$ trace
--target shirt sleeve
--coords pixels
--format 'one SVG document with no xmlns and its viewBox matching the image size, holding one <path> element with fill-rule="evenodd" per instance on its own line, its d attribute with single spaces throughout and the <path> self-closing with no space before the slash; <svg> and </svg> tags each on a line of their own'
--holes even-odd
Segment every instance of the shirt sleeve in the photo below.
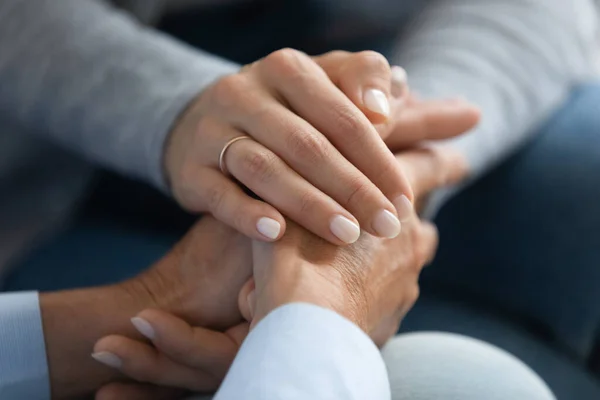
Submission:
<svg viewBox="0 0 600 400">
<path fill-rule="evenodd" d="M 239 66 L 186 45 L 139 23 L 130 15 L 98 0 L 1 0 L 0 8 L 0 114 L 25 132 L 40 134 L 120 173 L 148 181 L 164 189 L 165 183 L 162 171 L 163 144 L 174 122 L 194 97 L 217 78 L 237 71 Z"/>
<path fill-rule="evenodd" d="M 0 294 L 0 398 L 7 400 L 18 400 L 22 399 L 41 400 L 50 399 L 50 391 L 47 361 L 39 301 L 37 292 L 17 292 Z"/>
<path fill-rule="evenodd" d="M 593 0 L 488 0 L 446 0 L 428 2 L 412 26 L 398 43 L 392 61 L 407 68 L 411 89 L 422 98 L 462 97 L 479 106 L 482 111 L 482 121 L 470 134 L 447 141 L 466 155 L 476 179 L 529 140 L 537 128 L 566 97 L 572 87 L 595 73 L 597 48 L 597 11 Z M 433 202 L 438 205 L 457 189 L 453 188 L 437 194 Z"/>
<path fill-rule="evenodd" d="M 257 400 L 336 400 L 387 400 L 391 399 L 389 382 L 384 362 L 378 349 L 368 336 L 356 325 L 334 312 L 314 305 L 296 303 L 283 306 L 272 312 L 253 329 L 243 344 L 229 372 L 214 400 L 252 399 Z"/>
</svg>

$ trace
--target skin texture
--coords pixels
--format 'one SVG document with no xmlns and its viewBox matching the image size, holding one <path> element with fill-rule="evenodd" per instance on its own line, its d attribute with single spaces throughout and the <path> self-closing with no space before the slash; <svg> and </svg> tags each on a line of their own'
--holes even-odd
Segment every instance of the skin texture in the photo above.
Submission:
<svg viewBox="0 0 600 400">
<path fill-rule="evenodd" d="M 156 332 L 163 326 L 168 330 L 169 322 L 161 323 L 160 315 L 193 332 L 192 327 L 206 333 L 205 337 L 216 338 L 219 344 L 208 349 L 216 349 L 217 354 L 205 353 L 213 362 L 223 366 L 205 372 L 212 378 L 204 380 L 206 391 L 215 388 L 234 356 L 251 321 L 255 323 L 273 307 L 287 301 L 308 301 L 335 309 L 372 334 L 378 342 L 383 342 L 405 308 L 409 308 L 417 292 L 416 287 L 408 288 L 399 301 L 396 314 L 388 312 L 392 303 L 367 309 L 379 311 L 366 315 L 359 305 L 361 301 L 376 303 L 384 300 L 360 295 L 368 292 L 360 289 L 347 290 L 345 280 L 351 277 L 349 264 L 337 264 L 339 268 L 325 268 L 325 260 L 302 259 L 307 255 L 298 249 L 296 257 L 306 275 L 293 277 L 282 275 L 275 262 L 264 264 L 263 268 L 271 267 L 274 276 L 278 276 L 303 290 L 291 291 L 305 297 L 287 298 L 276 296 L 265 302 L 272 277 L 268 270 L 254 270 L 252 255 L 262 254 L 264 259 L 279 260 L 280 248 L 253 250 L 251 241 L 236 230 L 210 217 L 205 217 L 191 229 L 169 253 L 143 274 L 123 283 L 111 286 L 41 294 L 40 299 L 53 398 L 68 398 L 90 393 L 103 386 L 98 395 L 99 399 L 128 398 L 178 398 L 182 391 L 135 384 L 114 383 L 135 375 L 135 370 L 119 371 L 102 365 L 89 356 L 95 345 L 102 337 L 125 338 L 143 346 L 146 339 L 133 327 L 130 318 L 138 314 L 150 320 L 157 312 Z M 417 202 L 435 188 L 459 179 L 467 172 L 463 160 L 447 149 L 414 148 L 397 155 L 395 161 L 403 170 Z M 458 129 L 446 129 L 442 134 L 434 128 L 456 120 L 457 113 L 444 111 L 437 114 L 424 103 L 409 104 L 407 99 L 399 100 L 396 122 L 376 126 L 379 133 L 389 138 L 398 135 L 411 135 L 412 130 L 421 131 L 412 135 L 417 140 L 437 139 L 459 134 Z M 338 295 L 324 301 L 322 297 L 305 296 L 318 291 L 305 283 L 301 276 L 315 277 L 317 272 L 330 269 L 337 272 L 322 282 L 338 289 Z M 372 236 L 362 235 L 371 239 L 347 250 L 357 252 L 354 257 L 365 262 L 380 253 L 383 260 L 386 249 Z M 294 230 L 309 240 L 318 240 L 325 254 L 330 251 L 326 242 L 294 225 Z M 176 334 L 164 333 L 165 344 L 155 343 L 161 351 L 168 352 L 168 339 L 179 335 L 176 329 Z M 156 375 L 147 375 L 143 381 L 161 384 Z M 122 349 L 133 349 L 130 356 L 136 358 L 139 347 L 125 345 Z M 355 276 L 364 285 L 374 284 L 375 280 Z M 419 266 L 406 270 L 415 281 Z M 462 120 L 476 121 L 470 111 L 463 115 Z M 294 248 L 294 240 L 286 239 L 287 252 Z M 177 365 L 190 368 L 189 360 L 178 360 Z M 257 274 L 266 278 L 252 282 L 251 277 Z M 399 140 L 400 145 L 408 147 L 415 144 Z M 401 240 L 409 230 L 405 229 L 396 240 Z M 187 388 L 186 382 L 174 382 Z M 416 235 L 414 241 L 425 240 Z M 146 367 L 152 363 L 140 363 Z"/>
<path fill-rule="evenodd" d="M 272 310 L 284 304 L 295 302 L 307 302 L 334 310 L 357 324 L 381 346 L 393 335 L 406 312 L 411 308 L 418 295 L 418 276 L 422 266 L 432 259 L 437 245 L 437 233 L 434 227 L 413 216 L 404 226 L 403 232 L 396 239 L 380 239 L 364 233 L 356 244 L 345 247 L 334 246 L 292 223 L 283 239 L 272 244 L 256 241 L 252 244 L 253 276 L 241 289 L 237 298 L 238 306 L 244 320 L 221 332 L 208 329 L 162 310 L 148 309 L 136 315 L 153 327 L 152 346 L 125 335 L 109 335 L 99 340 L 94 347 L 94 352 L 107 352 L 117 355 L 122 361 L 121 372 L 142 383 L 110 383 L 97 392 L 97 399 L 176 399 L 186 392 L 179 389 L 156 389 L 154 385 L 171 386 L 202 392 L 215 390 L 225 374 L 247 332 Z M 432 150 L 412 150 L 396 157 L 413 180 L 421 182 L 416 186 L 416 196 L 423 196 L 438 187 L 461 179 L 467 172 L 463 159 L 450 151 Z"/>
<path fill-rule="evenodd" d="M 443 120 L 453 119 L 453 124 L 435 124 L 437 114 L 420 107 L 406 107 L 408 93 L 399 88 L 406 83 L 394 82 L 389 64 L 382 55 L 374 52 L 349 53 L 337 51 L 313 58 L 292 49 L 282 49 L 244 68 L 239 73 L 222 78 L 204 91 L 183 114 L 170 135 L 164 158 L 165 171 L 175 198 L 186 209 L 195 212 L 207 212 L 251 238 L 268 241 L 280 239 L 286 228 L 285 217 L 333 244 L 343 245 L 356 240 L 358 234 L 345 238 L 335 234 L 332 224 L 337 216 L 375 236 L 392 237 L 400 231 L 395 200 L 403 194 L 412 202 L 414 197 L 406 175 L 380 136 L 387 137 L 394 149 L 423 138 L 433 130 L 440 137 L 461 133 L 477 119 L 477 110 L 463 102 L 443 103 Z M 224 176 L 218 168 L 220 151 L 231 139 L 248 134 L 252 140 L 240 140 L 229 146 L 223 160 L 231 177 Z M 388 114 L 374 112 L 366 106 L 365 98 L 384 101 Z M 277 236 L 269 238 L 259 231 L 258 222 L 267 217 Z M 396 125 L 398 110 L 406 108 L 405 125 Z M 236 180 L 263 199 L 259 201 L 241 190 Z M 404 140 L 398 139 L 409 128 L 415 132 Z M 382 96 L 365 96 L 374 90 Z"/>
</svg>

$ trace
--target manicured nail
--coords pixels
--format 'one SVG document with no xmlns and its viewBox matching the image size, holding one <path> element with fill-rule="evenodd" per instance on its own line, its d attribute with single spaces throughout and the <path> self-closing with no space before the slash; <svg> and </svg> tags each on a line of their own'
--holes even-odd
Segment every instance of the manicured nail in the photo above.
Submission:
<svg viewBox="0 0 600 400">
<path fill-rule="evenodd" d="M 120 369 L 122 365 L 122 361 L 119 357 L 112 353 L 108 352 L 99 352 L 91 354 L 91 355 L 95 360 L 105 365 L 116 369 Z"/>
<path fill-rule="evenodd" d="M 376 89 L 369 89 L 365 91 L 363 96 L 363 100 L 365 107 L 375 113 L 383 115 L 387 117 L 390 113 L 390 107 L 389 102 L 385 93 L 380 90 Z"/>
<path fill-rule="evenodd" d="M 330 227 L 331 232 L 339 239 L 345 243 L 350 244 L 355 242 L 359 238 L 360 234 L 360 230 L 359 226 L 350 220 L 341 215 L 337 215 L 331 220 Z"/>
<path fill-rule="evenodd" d="M 406 70 L 403 68 L 399 66 L 391 66 L 391 71 L 392 83 L 395 84 L 404 86 L 408 83 L 407 74 Z"/>
<path fill-rule="evenodd" d="M 397 217 L 394 214 L 387 210 L 381 210 L 376 216 L 373 223 L 373 227 L 379 236 L 387 238 L 395 238 L 400 233 L 401 229 L 401 224 Z"/>
<path fill-rule="evenodd" d="M 396 211 L 401 222 L 405 222 L 411 218 L 413 214 L 413 205 L 410 201 L 405 195 L 402 195 L 396 199 L 393 203 L 396 209 Z"/>
<path fill-rule="evenodd" d="M 395 98 L 399 98 L 406 94 L 408 89 L 407 74 L 403 67 L 396 66 L 392 66 L 391 71 L 391 93 Z"/>
<path fill-rule="evenodd" d="M 134 326 L 142 335 L 151 340 L 155 338 L 155 331 L 154 329 L 148 321 L 140 317 L 134 317 L 130 319 L 132 320 L 131 321 Z"/>
<path fill-rule="evenodd" d="M 264 217 L 259 219 L 256 225 L 257 230 L 264 236 L 269 239 L 274 240 L 279 236 L 281 230 L 281 226 L 279 222 L 270 218 Z"/>
</svg>

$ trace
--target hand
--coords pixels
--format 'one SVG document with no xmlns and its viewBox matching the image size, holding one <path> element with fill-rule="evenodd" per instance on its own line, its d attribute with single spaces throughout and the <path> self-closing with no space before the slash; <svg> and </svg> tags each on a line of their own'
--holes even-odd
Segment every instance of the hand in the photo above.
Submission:
<svg viewBox="0 0 600 400">
<path fill-rule="evenodd" d="M 413 217 L 398 238 L 391 240 L 381 240 L 366 234 L 354 245 L 342 248 L 330 245 L 293 224 L 282 240 L 274 244 L 254 243 L 254 270 L 256 282 L 248 281 L 241 290 L 237 299 L 242 314 L 254 325 L 274 308 L 290 302 L 309 302 L 333 309 L 355 322 L 371 335 L 377 344 L 382 345 L 397 329 L 399 322 L 414 302 L 418 294 L 417 278 L 422 265 L 433 257 L 437 241 L 436 228 Z M 157 310 L 146 310 L 137 316 L 143 319 L 141 331 L 153 333 L 145 335 L 151 339 L 153 346 L 134 341 L 124 336 L 111 335 L 97 342 L 94 351 L 107 351 L 118 355 L 124 361 L 120 370 L 129 376 L 149 384 L 111 383 L 98 392 L 97 400 L 122 399 L 164 399 L 179 398 L 181 391 L 156 387 L 151 384 L 176 386 L 192 390 L 207 390 L 222 378 L 249 326 L 240 324 L 221 333 L 194 326 L 175 316 Z M 438 187 L 461 179 L 466 172 L 465 162 L 452 151 L 418 149 L 396 156 L 403 165 L 418 197 Z M 214 364 L 214 369 L 207 367 Z"/>
<path fill-rule="evenodd" d="M 105 367 L 90 357 L 90 352 L 95 342 L 108 334 L 117 334 L 132 338 L 141 338 L 130 322 L 131 317 L 148 308 L 157 308 L 184 318 L 190 322 L 216 329 L 229 328 L 243 321 L 237 300 L 240 289 L 252 274 L 250 239 L 208 216 L 197 223 L 174 249 L 148 271 L 134 278 L 118 284 L 108 286 L 39 294 L 52 394 L 52 398 L 71 398 L 89 393 L 107 382 L 123 377 L 117 371 Z"/>
<path fill-rule="evenodd" d="M 191 228 L 177 245 L 162 259 L 151 268 L 140 275 L 122 284 L 144 293 L 154 300 L 153 307 L 173 313 L 184 318 L 189 322 L 202 326 L 218 329 L 228 328 L 241 321 L 237 298 L 241 288 L 252 275 L 251 241 L 240 233 L 209 216 L 205 216 Z"/>
<path fill-rule="evenodd" d="M 418 297 L 418 276 L 423 263 L 432 258 L 437 242 L 435 228 L 414 218 L 404 225 L 403 233 L 394 239 L 383 240 L 364 233 L 353 246 L 339 247 L 328 243 L 290 222 L 286 236 L 274 244 L 254 241 L 255 283 L 240 292 L 240 307 L 253 326 L 271 311 L 286 303 L 307 302 L 334 310 L 357 324 L 381 346 L 396 332 L 399 322 Z M 145 310 L 132 320 L 139 331 L 152 341 L 152 346 L 120 335 L 110 335 L 99 340 L 94 347 L 94 354 L 113 354 L 120 360 L 118 369 L 129 377 L 147 384 L 112 383 L 102 388 L 96 395 L 96 400 L 179 398 L 185 393 L 175 389 L 158 390 L 152 385 L 167 386 L 202 392 L 215 390 L 224 377 L 248 330 L 248 324 L 241 324 L 222 333 L 191 325 L 171 314 L 155 310 Z"/>
<path fill-rule="evenodd" d="M 444 179 L 457 183 L 468 175 L 468 166 L 459 160 L 460 156 L 439 143 L 440 140 L 452 138 L 463 134 L 475 126 L 479 122 L 480 114 L 479 109 L 460 99 L 456 99 L 429 101 L 420 101 L 415 96 L 410 94 L 407 89 L 402 91 L 403 95 L 395 97 L 392 102 L 392 107 L 395 111 L 397 117 L 377 126 L 379 133 L 391 150 L 396 153 L 396 157 L 406 175 L 411 183 L 414 195 L 413 205 L 417 212 L 421 212 L 424 204 L 431 191 L 439 186 L 444 186 Z M 432 168 L 436 165 L 454 162 L 443 159 L 448 157 L 453 158 L 463 166 L 464 171 L 454 170 L 444 171 L 438 168 L 436 169 L 441 172 L 437 175 L 427 174 L 429 178 L 438 180 L 426 183 L 410 175 L 415 175 L 415 168 Z M 463 176 L 455 179 L 446 175 L 456 172 Z"/>
<path fill-rule="evenodd" d="M 214 392 L 223 380 L 241 345 L 248 333 L 249 323 L 242 323 L 223 332 L 215 331 L 200 327 L 193 327 L 183 320 L 167 312 L 153 309 L 149 309 L 138 314 L 132 321 L 141 334 L 151 341 L 151 345 L 124 336 L 116 335 L 107 336 L 98 341 L 94 347 L 95 354 L 108 352 L 115 355 L 121 360 L 120 371 L 129 377 L 139 382 L 147 382 L 149 384 L 116 382 L 106 385 L 96 393 L 96 400 L 129 400 L 176 399 L 183 398 L 187 390 L 198 392 Z"/>
<path fill-rule="evenodd" d="M 277 240 L 285 232 L 285 221 L 280 212 L 308 230 L 332 243 L 340 245 L 354 242 L 362 229 L 376 236 L 395 237 L 400 230 L 400 220 L 410 213 L 410 209 L 396 210 L 395 203 L 402 198 L 412 201 L 412 191 L 405 176 L 372 124 L 385 122 L 389 115 L 389 99 L 392 86 L 392 73 L 384 57 L 375 52 L 352 53 L 336 52 L 313 58 L 295 50 L 283 49 L 243 68 L 239 73 L 222 78 L 202 93 L 183 114 L 173 130 L 165 148 L 164 165 L 174 196 L 183 207 L 194 212 L 210 212 L 217 218 L 248 236 L 260 240 Z M 239 140 L 228 147 L 223 160 L 230 175 L 265 201 L 259 201 L 248 195 L 235 183 L 218 170 L 220 152 L 230 140 L 247 134 L 253 140 Z"/>
<path fill-rule="evenodd" d="M 311 235 L 304 234 L 298 229 L 288 233 L 278 244 L 267 244 L 255 242 L 253 246 L 256 292 L 248 296 L 249 301 L 249 312 L 243 313 L 254 325 L 271 310 L 287 302 L 308 301 L 337 311 L 355 322 L 371 335 L 375 342 L 381 345 L 396 331 L 399 321 L 413 304 L 418 292 L 417 278 L 421 265 L 432 260 L 437 243 L 436 229 L 428 223 L 420 221 L 415 217 L 405 224 L 400 236 L 391 240 L 381 240 L 365 234 L 354 245 L 343 248 L 336 248 Z M 396 155 L 398 162 L 402 164 L 414 188 L 416 198 L 421 198 L 437 188 L 458 182 L 469 172 L 463 156 L 449 148 L 419 148 Z M 308 283 L 302 290 L 294 290 L 281 283 L 290 281 L 295 284 L 299 281 Z M 324 280 L 327 290 L 314 283 Z M 397 313 L 389 313 L 390 308 L 398 304 Z M 267 287 L 267 295 L 261 295 L 261 286 Z M 367 304 L 361 312 L 357 304 Z M 362 319 L 366 309 L 369 318 Z M 261 299 L 268 302 L 261 305 Z M 417 268 L 411 273 L 410 267 Z M 301 268 L 307 265 L 313 268 Z"/>
</svg>

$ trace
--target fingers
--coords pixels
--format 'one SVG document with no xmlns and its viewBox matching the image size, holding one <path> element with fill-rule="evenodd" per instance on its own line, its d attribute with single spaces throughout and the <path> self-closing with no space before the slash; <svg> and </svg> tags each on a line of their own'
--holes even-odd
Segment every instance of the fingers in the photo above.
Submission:
<svg viewBox="0 0 600 400">
<path fill-rule="evenodd" d="M 306 56 L 300 53 L 289 50 L 271 58 L 271 62 L 266 63 L 262 71 L 263 78 L 299 116 L 308 121 L 332 143 L 350 163 L 354 165 L 372 182 L 379 188 L 386 198 L 392 201 L 404 194 L 412 202 L 413 195 L 407 179 L 372 124 L 365 116 L 331 81 L 321 68 Z"/>
<path fill-rule="evenodd" d="M 407 148 L 424 141 L 445 139 L 460 135 L 474 127 L 480 119 L 479 109 L 462 100 L 445 100 L 443 101 L 430 101 L 420 102 L 402 110 L 385 140 L 389 148 L 395 151 Z"/>
<path fill-rule="evenodd" d="M 418 232 L 418 239 L 415 244 L 415 250 L 417 258 L 420 262 L 421 267 L 426 265 L 432 262 L 436 253 L 439 241 L 439 236 L 437 228 L 432 224 L 426 221 L 422 221 L 419 225 Z"/>
<path fill-rule="evenodd" d="M 390 117 L 390 105 L 389 100 L 392 89 L 392 71 L 386 58 L 379 53 L 372 51 L 366 51 L 354 53 L 335 51 L 313 59 L 323 68 L 333 83 L 341 89 L 344 93 L 365 115 L 370 121 L 376 124 L 385 122 Z M 400 77 L 397 72 L 396 78 Z"/>
<path fill-rule="evenodd" d="M 169 313 L 158 310 L 145 310 L 132 319 L 132 323 L 144 336 L 148 337 L 159 351 L 177 362 L 194 368 L 212 372 L 222 376 L 227 371 L 240 346 L 228 336 L 222 333 L 198 327 L 192 327 L 185 321 Z"/>
<path fill-rule="evenodd" d="M 399 66 L 391 66 L 391 94 L 393 98 L 408 100 L 410 90 L 409 90 L 407 74 L 405 69 Z"/>
<path fill-rule="evenodd" d="M 187 204 L 201 204 L 203 209 L 211 213 L 214 217 L 249 237 L 264 241 L 274 241 L 280 238 L 285 231 L 285 219 L 274 207 L 264 202 L 248 196 L 237 184 L 226 177 L 219 171 L 209 168 L 199 168 L 192 172 L 193 176 L 188 181 L 190 185 L 179 189 L 178 195 L 179 199 L 184 198 Z"/>
<path fill-rule="evenodd" d="M 185 395 L 186 391 L 179 389 L 146 384 L 113 382 L 115 383 L 109 383 L 98 390 L 95 396 L 95 400 L 175 400 L 180 399 Z"/>
<path fill-rule="evenodd" d="M 409 177 L 416 198 L 420 198 L 427 195 L 432 191 L 443 186 L 456 183 L 465 178 L 468 174 L 468 166 L 466 161 L 462 155 L 456 151 L 448 147 L 435 147 L 431 146 L 403 152 L 397 155 L 397 159 Z"/>
<path fill-rule="evenodd" d="M 256 293 L 255 288 L 255 283 L 254 278 L 250 278 L 244 285 L 240 291 L 238 298 L 238 304 L 241 314 L 245 320 L 251 322 L 253 318 L 255 310 Z"/>
<path fill-rule="evenodd" d="M 347 160 L 331 144 L 325 137 L 305 121 L 279 104 L 273 104 L 265 114 L 260 126 L 255 125 L 251 120 L 247 121 L 253 136 L 263 143 L 267 141 L 272 152 L 265 149 L 261 153 L 257 153 L 262 146 L 245 141 L 233 144 L 226 160 L 229 169 L 233 170 L 229 163 L 240 161 L 245 157 L 256 157 L 260 154 L 269 155 L 267 162 L 280 165 L 275 173 L 275 167 L 263 171 L 264 163 L 260 161 L 261 174 L 283 173 L 286 164 L 319 191 L 300 193 L 301 196 L 314 196 L 323 197 L 325 193 L 341 207 L 357 219 L 362 229 L 376 236 L 385 237 L 395 237 L 399 232 L 399 223 L 395 218 L 394 206 L 369 178 Z M 305 211 L 300 217 L 289 214 L 285 214 L 316 234 L 329 240 L 322 232 L 314 230 L 305 220 L 308 216 Z M 249 159 L 252 165 L 240 166 L 243 174 L 251 173 L 256 166 L 257 159 Z M 233 173 L 240 181 L 257 193 L 259 189 L 252 187 L 257 182 L 249 182 L 242 177 Z M 261 193 L 271 193 L 285 190 L 282 186 L 267 187 Z M 282 204 L 272 202 L 267 195 L 260 194 L 264 199 L 285 212 Z M 282 157 L 282 163 L 276 157 Z"/>
<path fill-rule="evenodd" d="M 149 345 L 131 339 L 123 336 L 112 335 L 100 339 L 96 344 L 92 356 L 98 361 L 110 367 L 118 369 L 124 374 L 133 379 L 142 382 L 150 383 L 162 386 L 172 386 L 191 390 L 204 391 L 214 390 L 220 382 L 216 377 L 204 371 L 191 368 L 175 362 Z"/>
<path fill-rule="evenodd" d="M 118 335 L 107 336 L 99 340 L 94 347 L 94 358 L 108 366 L 118 369 L 125 374 L 138 381 L 167 386 L 172 386 L 199 391 L 214 390 L 224 377 L 239 347 L 239 343 L 226 334 L 197 327 L 192 327 L 182 320 L 170 314 L 156 310 L 145 310 L 131 321 L 139 332 L 152 341 L 153 346 Z"/>
<path fill-rule="evenodd" d="M 290 218 L 317 235 L 335 244 L 341 245 L 355 242 L 361 233 L 358 222 L 353 215 L 331 198 L 319 190 L 293 170 L 275 154 L 257 142 L 246 140 L 235 143 L 228 152 L 225 160 L 229 170 L 234 177 L 267 202 L 273 205 Z"/>
</svg>

